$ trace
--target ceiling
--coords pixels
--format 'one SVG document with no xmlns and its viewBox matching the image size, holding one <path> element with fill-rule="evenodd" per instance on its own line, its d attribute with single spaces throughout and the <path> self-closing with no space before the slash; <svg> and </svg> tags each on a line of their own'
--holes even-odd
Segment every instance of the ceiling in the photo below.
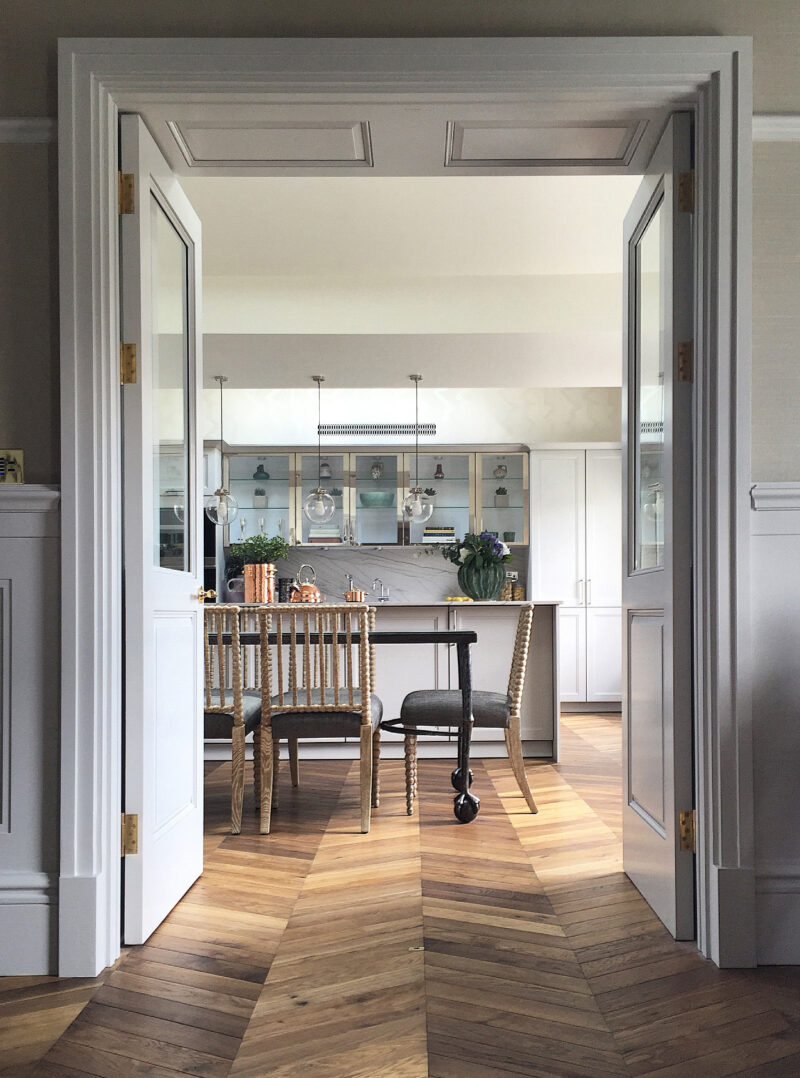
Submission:
<svg viewBox="0 0 800 1078">
<path fill-rule="evenodd" d="M 259 388 L 308 386 L 311 373 L 326 373 L 333 386 L 402 386 L 410 371 L 421 371 L 430 386 L 612 386 L 621 384 L 622 221 L 639 181 L 638 171 L 661 127 L 661 112 L 646 108 L 623 114 L 600 102 L 550 105 L 515 102 L 450 106 L 446 101 L 387 104 L 357 102 L 183 107 L 179 114 L 155 105 L 144 115 L 176 171 L 203 223 L 205 383 L 212 387 L 214 373 L 227 373 L 233 385 Z"/>
</svg>

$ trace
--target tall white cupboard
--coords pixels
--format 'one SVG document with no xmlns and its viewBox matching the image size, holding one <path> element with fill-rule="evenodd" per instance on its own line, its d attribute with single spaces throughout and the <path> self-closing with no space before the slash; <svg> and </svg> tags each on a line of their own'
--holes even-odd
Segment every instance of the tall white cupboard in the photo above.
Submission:
<svg viewBox="0 0 800 1078">
<path fill-rule="evenodd" d="M 621 698 L 621 450 L 617 448 L 534 449 L 531 459 L 531 491 L 532 507 L 531 598 L 559 601 L 560 698 L 564 703 L 617 703 Z"/>
</svg>

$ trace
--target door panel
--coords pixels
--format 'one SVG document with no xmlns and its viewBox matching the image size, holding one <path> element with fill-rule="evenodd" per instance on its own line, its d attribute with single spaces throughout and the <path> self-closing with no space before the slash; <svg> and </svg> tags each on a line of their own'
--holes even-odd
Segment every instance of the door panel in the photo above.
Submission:
<svg viewBox="0 0 800 1078">
<path fill-rule="evenodd" d="M 532 511 L 535 533 L 532 558 L 532 595 L 534 600 L 557 600 L 572 605 L 582 605 L 585 601 L 585 451 L 581 450 L 533 451 L 531 485 Z"/>
<path fill-rule="evenodd" d="M 586 601 L 588 606 L 607 607 L 619 606 L 621 602 L 621 577 L 620 564 L 622 508 L 621 501 L 621 454 L 619 450 L 586 450 Z"/>
<path fill-rule="evenodd" d="M 143 943 L 202 871 L 202 607 L 197 594 L 203 579 L 202 518 L 202 444 L 198 424 L 202 371 L 198 327 L 200 323 L 200 224 L 196 216 L 139 117 L 126 114 L 120 121 L 122 171 L 134 174 L 135 212 L 120 217 L 122 338 L 137 347 L 137 381 L 122 388 L 124 517 L 125 649 L 124 812 L 139 815 L 138 852 L 124 858 L 124 943 Z"/>
<path fill-rule="evenodd" d="M 586 702 L 586 691 L 586 608 L 575 608 L 561 607 L 558 612 L 559 624 L 559 681 L 560 701 L 565 702 Z"/>
<path fill-rule="evenodd" d="M 624 434 L 623 616 L 625 625 L 623 663 L 627 691 L 623 698 L 623 842 L 625 871 L 676 938 L 687 939 L 694 936 L 694 855 L 679 848 L 679 813 L 693 805 L 692 745 L 691 555 L 692 545 L 691 382 L 678 380 L 678 343 L 693 339 L 693 256 L 691 215 L 678 205 L 678 175 L 691 169 L 691 117 L 676 113 L 667 126 L 625 221 L 625 305 L 626 359 L 623 391 L 627 406 Z"/>
<path fill-rule="evenodd" d="M 586 701 L 615 702 L 622 700 L 622 633 L 621 610 L 619 606 L 605 609 L 590 606 L 586 611 L 586 653 L 587 672 Z"/>
</svg>

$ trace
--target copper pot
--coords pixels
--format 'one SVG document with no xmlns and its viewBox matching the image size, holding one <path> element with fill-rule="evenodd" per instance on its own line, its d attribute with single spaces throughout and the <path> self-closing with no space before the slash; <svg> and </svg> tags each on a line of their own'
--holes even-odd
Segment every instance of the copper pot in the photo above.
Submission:
<svg viewBox="0 0 800 1078">
<path fill-rule="evenodd" d="M 362 589 L 350 589 L 345 592 L 345 598 L 346 602 L 358 603 L 362 603 L 366 601 L 366 592 Z"/>
<path fill-rule="evenodd" d="M 302 565 L 298 571 L 297 579 L 291 587 L 290 602 L 307 603 L 318 603 L 322 602 L 322 597 L 320 592 L 315 583 L 316 577 L 315 570 L 309 565 Z M 301 575 L 306 569 L 310 575 L 310 579 L 302 580 Z"/>
</svg>

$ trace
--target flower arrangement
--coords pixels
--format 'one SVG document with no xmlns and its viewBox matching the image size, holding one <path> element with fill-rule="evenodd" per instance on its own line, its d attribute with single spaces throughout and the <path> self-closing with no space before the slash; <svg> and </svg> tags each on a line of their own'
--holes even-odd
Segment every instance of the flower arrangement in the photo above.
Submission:
<svg viewBox="0 0 800 1078">
<path fill-rule="evenodd" d="M 268 564 L 288 557 L 290 552 L 290 545 L 283 537 L 258 534 L 231 545 L 230 552 L 227 560 L 226 575 L 228 579 L 241 575 L 244 566 L 248 564 Z"/>
<path fill-rule="evenodd" d="M 467 533 L 462 541 L 442 547 L 442 553 L 445 558 L 460 566 L 464 565 L 473 566 L 477 569 L 487 566 L 498 565 L 511 560 L 512 555 L 508 546 L 498 539 L 496 535 L 487 531 L 478 534 Z"/>
</svg>

